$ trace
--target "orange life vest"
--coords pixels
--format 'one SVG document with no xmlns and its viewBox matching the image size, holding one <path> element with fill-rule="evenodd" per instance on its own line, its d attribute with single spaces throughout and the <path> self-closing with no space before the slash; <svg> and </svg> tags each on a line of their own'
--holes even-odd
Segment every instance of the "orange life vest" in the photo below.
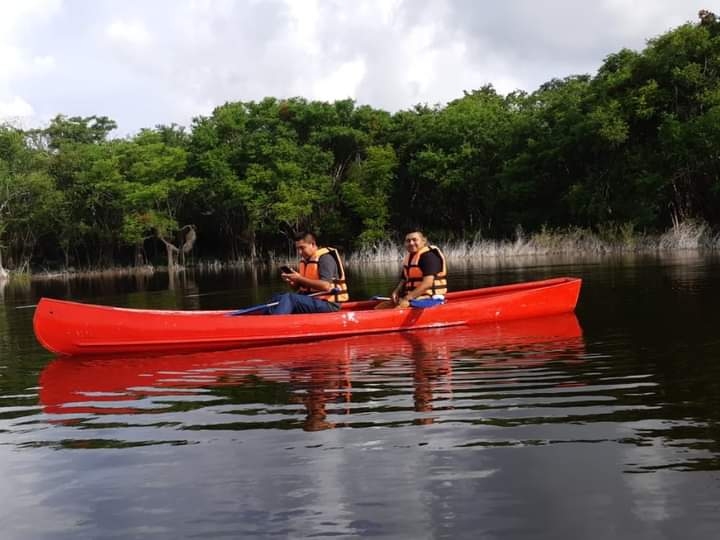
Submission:
<svg viewBox="0 0 720 540">
<path fill-rule="evenodd" d="M 445 295 L 447 292 L 447 270 L 446 261 L 444 255 L 438 247 L 432 245 L 423 247 L 414 254 L 407 253 L 403 262 L 404 290 L 404 295 L 415 289 L 423 281 L 423 276 L 422 271 L 419 265 L 420 257 L 425 253 L 431 251 L 440 257 L 442 264 L 441 270 L 434 275 L 433 285 L 425 294 L 415 297 L 418 299 L 429 298 L 434 295 Z"/>
<path fill-rule="evenodd" d="M 311 259 L 301 259 L 299 263 L 299 273 L 304 277 L 315 280 L 320 280 L 318 262 L 320 257 L 326 254 L 330 254 L 335 260 L 338 268 L 339 277 L 332 282 L 337 292 L 329 292 L 326 294 L 316 296 L 316 298 L 336 302 L 345 302 L 349 300 L 344 268 L 341 259 L 337 250 L 333 248 L 324 247 L 318 249 Z M 313 292 L 310 288 L 300 287 L 299 292 L 306 294 Z"/>
</svg>

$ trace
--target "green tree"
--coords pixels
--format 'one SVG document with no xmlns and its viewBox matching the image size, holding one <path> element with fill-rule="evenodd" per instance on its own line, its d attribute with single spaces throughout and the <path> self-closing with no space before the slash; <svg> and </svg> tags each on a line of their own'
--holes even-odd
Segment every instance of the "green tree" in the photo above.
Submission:
<svg viewBox="0 0 720 540">
<path fill-rule="evenodd" d="M 121 237 L 123 241 L 135 247 L 135 262 L 141 262 L 141 246 L 150 233 L 165 246 L 169 270 L 184 262 L 184 256 L 193 248 L 196 238 L 196 228 L 191 224 L 180 224 L 178 218 L 188 198 L 192 198 L 199 190 L 202 183 L 200 179 L 186 175 L 187 163 L 187 152 L 183 148 L 167 144 L 165 134 L 161 131 L 142 130 L 132 141 L 118 143 L 124 214 L 121 229 Z M 177 143 L 177 139 L 171 137 L 170 142 Z"/>
<path fill-rule="evenodd" d="M 57 115 L 43 131 L 47 139 L 47 146 L 52 149 L 57 150 L 67 144 L 100 144 L 106 141 L 109 133 L 114 130 L 117 126 L 116 122 L 105 116 L 73 117 L 67 117 L 63 115 Z"/>
<path fill-rule="evenodd" d="M 19 271 L 28 270 L 39 238 L 52 233 L 57 227 L 59 211 L 62 204 L 62 195 L 47 172 L 45 159 L 28 148 L 23 131 L 3 125 L 0 129 L 0 272 L 4 273 L 4 259 L 11 268 Z M 3 258 L 3 250 L 7 253 L 7 257 Z"/>
<path fill-rule="evenodd" d="M 372 146 L 367 149 L 367 155 L 366 159 L 354 163 L 349 172 L 347 180 L 342 186 L 342 191 L 346 206 L 360 222 L 361 231 L 357 238 L 354 247 L 364 247 L 374 245 L 387 238 L 389 222 L 389 201 L 391 188 L 398 162 L 394 149 L 389 144 L 381 146 Z"/>
</svg>

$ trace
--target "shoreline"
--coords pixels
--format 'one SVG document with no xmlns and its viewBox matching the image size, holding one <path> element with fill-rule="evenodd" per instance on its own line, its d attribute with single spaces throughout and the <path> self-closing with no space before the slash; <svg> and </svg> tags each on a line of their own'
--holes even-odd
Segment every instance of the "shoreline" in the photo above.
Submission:
<svg viewBox="0 0 720 540">
<path fill-rule="evenodd" d="M 553 259 L 565 261 L 598 260 L 621 256 L 654 256 L 701 255 L 720 251 L 720 235 L 713 233 L 708 224 L 688 222 L 676 226 L 661 235 L 634 234 L 628 228 L 618 227 L 601 234 L 578 228 L 554 231 L 546 230 L 526 236 L 518 229 L 516 240 L 489 240 L 478 237 L 468 241 L 443 241 L 431 242 L 440 246 L 449 262 L 456 264 L 487 266 L 519 266 L 531 259 Z M 167 265 L 146 265 L 137 266 L 79 269 L 68 269 L 15 272 L 5 269 L 0 274 L 0 283 L 25 279 L 31 281 L 150 276 L 156 273 L 170 273 Z M 174 268 L 171 273 L 178 274 L 189 272 L 220 272 L 232 270 L 271 269 L 283 264 L 293 264 L 296 258 L 269 253 L 267 257 L 255 260 L 248 258 L 235 261 L 202 260 Z M 404 250 L 403 245 L 388 241 L 381 244 L 353 252 L 345 257 L 345 264 L 348 269 L 396 264 L 403 259 Z"/>
</svg>

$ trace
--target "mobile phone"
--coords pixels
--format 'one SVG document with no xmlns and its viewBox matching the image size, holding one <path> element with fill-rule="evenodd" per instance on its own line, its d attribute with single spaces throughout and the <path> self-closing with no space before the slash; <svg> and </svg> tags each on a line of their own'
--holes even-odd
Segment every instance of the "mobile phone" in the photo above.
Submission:
<svg viewBox="0 0 720 540">
<path fill-rule="evenodd" d="M 280 269 L 281 273 L 285 274 L 289 274 L 294 272 L 294 270 L 288 266 L 284 265 L 280 267 Z"/>
</svg>

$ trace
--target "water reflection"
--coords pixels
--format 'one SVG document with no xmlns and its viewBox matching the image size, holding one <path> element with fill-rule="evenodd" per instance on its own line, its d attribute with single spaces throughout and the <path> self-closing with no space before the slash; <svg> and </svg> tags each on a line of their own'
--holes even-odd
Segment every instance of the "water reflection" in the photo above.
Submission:
<svg viewBox="0 0 720 540">
<path fill-rule="evenodd" d="M 452 409 L 453 387 L 453 361 L 470 359 L 490 377 L 494 369 L 532 368 L 570 354 L 576 362 L 582 351 L 581 329 L 575 316 L 571 314 L 496 325 L 362 336 L 320 342 L 189 355 L 155 356 L 140 358 L 59 358 L 49 363 L 40 376 L 39 401 L 55 423 L 78 425 L 96 416 L 137 414 L 166 415 L 165 420 L 187 429 L 301 428 L 310 431 L 365 424 L 365 413 L 377 403 L 376 411 L 387 412 L 390 418 L 377 417 L 374 422 L 430 424 L 439 416 L 435 412 Z M 216 413 L 202 418 L 173 417 L 172 413 L 211 409 Z M 413 401 L 412 413 L 400 406 L 407 390 Z M 462 386 L 468 379 L 460 375 L 456 383 Z M 304 414 L 298 419 L 298 408 Z M 224 421 L 229 414 L 232 423 Z"/>
</svg>

